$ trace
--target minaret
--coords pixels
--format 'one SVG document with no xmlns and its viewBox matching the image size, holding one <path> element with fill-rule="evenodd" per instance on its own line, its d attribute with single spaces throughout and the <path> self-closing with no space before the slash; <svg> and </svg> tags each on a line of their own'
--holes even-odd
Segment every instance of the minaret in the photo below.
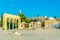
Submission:
<svg viewBox="0 0 60 40">
<path fill-rule="evenodd" d="M 21 13 L 21 10 L 19 10 L 19 13 Z"/>
<path fill-rule="evenodd" d="M 18 13 L 19 14 L 21 14 L 22 13 L 20 9 Z"/>
</svg>

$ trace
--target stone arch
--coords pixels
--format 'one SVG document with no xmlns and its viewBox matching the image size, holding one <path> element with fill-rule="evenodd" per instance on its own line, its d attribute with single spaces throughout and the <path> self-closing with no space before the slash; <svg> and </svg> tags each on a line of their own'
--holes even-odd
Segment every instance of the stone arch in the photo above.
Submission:
<svg viewBox="0 0 60 40">
<path fill-rule="evenodd" d="M 5 30 L 10 29 L 14 29 L 15 23 L 16 21 L 17 26 L 16 26 L 19 30 L 21 26 L 21 24 L 20 26 L 21 20 L 19 16 L 17 16 L 9 14 L 4 14 L 3 17 L 3 27 Z M 7 25 L 8 23 L 8 27 L 7 29 Z M 8 22 L 7 23 L 7 21 L 8 21 Z"/>
</svg>

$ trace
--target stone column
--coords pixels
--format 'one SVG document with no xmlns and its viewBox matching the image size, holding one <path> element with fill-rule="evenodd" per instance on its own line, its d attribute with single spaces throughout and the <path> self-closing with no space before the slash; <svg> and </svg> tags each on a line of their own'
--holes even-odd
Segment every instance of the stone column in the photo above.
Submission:
<svg viewBox="0 0 60 40">
<path fill-rule="evenodd" d="M 3 18 L 3 27 L 6 31 L 7 30 L 6 25 L 6 18 Z"/>
<path fill-rule="evenodd" d="M 34 23 L 35 28 L 36 30 L 37 22 Z"/>
<path fill-rule="evenodd" d="M 21 29 L 21 20 L 19 16 L 18 21 L 18 29 Z"/>
<path fill-rule="evenodd" d="M 14 29 L 14 18 L 12 21 L 12 29 Z"/>
<path fill-rule="evenodd" d="M 10 31 L 10 20 L 9 22 L 9 27 L 8 25 Z"/>
<path fill-rule="evenodd" d="M 15 20 L 15 27 L 17 30 L 17 20 Z"/>
</svg>

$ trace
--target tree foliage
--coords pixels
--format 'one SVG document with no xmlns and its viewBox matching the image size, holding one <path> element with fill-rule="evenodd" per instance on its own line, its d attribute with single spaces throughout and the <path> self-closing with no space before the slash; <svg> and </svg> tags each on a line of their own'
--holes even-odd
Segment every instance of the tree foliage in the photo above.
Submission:
<svg viewBox="0 0 60 40">
<path fill-rule="evenodd" d="M 30 22 L 34 21 L 32 20 L 34 19 L 30 18 Z"/>
<path fill-rule="evenodd" d="M 56 19 L 56 16 L 53 17 Z"/>
<path fill-rule="evenodd" d="M 20 13 L 19 15 L 21 19 L 21 22 L 25 21 L 26 17 L 24 14 Z"/>
<path fill-rule="evenodd" d="M 32 18 L 28 19 L 28 18 L 24 21 L 27 23 L 29 23 L 33 21 L 33 19 Z"/>
<path fill-rule="evenodd" d="M 32 18 L 28 19 L 24 14 L 20 13 L 19 15 L 21 19 L 21 22 L 24 22 L 29 23 L 33 21 L 33 19 Z"/>
<path fill-rule="evenodd" d="M 0 20 L 0 27 L 2 27 L 2 20 Z"/>
<path fill-rule="evenodd" d="M 1 25 L 1 20 L 0 22 L 0 27 Z"/>
<path fill-rule="evenodd" d="M 30 20 L 29 19 L 25 19 L 26 24 L 27 23 L 30 23 Z"/>
</svg>

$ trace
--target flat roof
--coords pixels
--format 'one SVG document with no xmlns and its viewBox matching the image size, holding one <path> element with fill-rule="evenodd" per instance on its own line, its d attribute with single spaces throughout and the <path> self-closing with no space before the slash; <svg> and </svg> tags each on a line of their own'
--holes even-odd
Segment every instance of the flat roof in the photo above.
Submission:
<svg viewBox="0 0 60 40">
<path fill-rule="evenodd" d="M 17 17 L 19 16 L 11 14 L 5 13 L 3 13 L 3 15 L 7 15 Z"/>
</svg>

